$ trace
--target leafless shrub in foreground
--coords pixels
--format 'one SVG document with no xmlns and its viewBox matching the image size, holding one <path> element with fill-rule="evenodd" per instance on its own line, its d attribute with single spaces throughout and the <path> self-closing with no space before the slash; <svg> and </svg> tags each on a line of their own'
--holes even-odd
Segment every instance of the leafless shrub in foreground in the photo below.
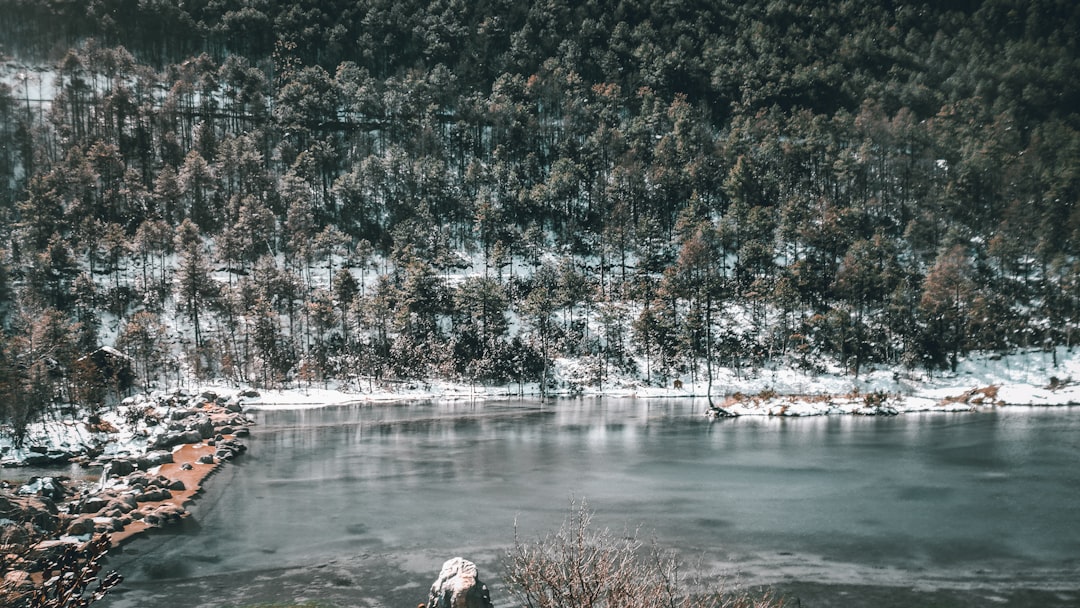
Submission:
<svg viewBox="0 0 1080 608">
<path fill-rule="evenodd" d="M 40 560 L 40 582 L 27 589 L 22 589 L 13 581 L 0 581 L 0 605 L 16 608 L 86 608 L 102 598 L 122 581 L 122 576 L 113 570 L 101 577 L 102 563 L 111 545 L 109 535 L 100 535 L 80 545 L 69 545 Z"/>
<path fill-rule="evenodd" d="M 635 534 L 616 535 L 606 529 L 596 530 L 590 527 L 592 515 L 585 503 L 572 502 L 568 517 L 558 530 L 533 542 L 523 541 L 516 533 L 513 547 L 508 550 L 504 578 L 516 604 L 528 608 L 780 608 L 783 603 L 767 592 L 757 595 L 746 592 L 731 592 L 722 586 L 691 591 L 674 552 L 643 544 Z"/>
</svg>

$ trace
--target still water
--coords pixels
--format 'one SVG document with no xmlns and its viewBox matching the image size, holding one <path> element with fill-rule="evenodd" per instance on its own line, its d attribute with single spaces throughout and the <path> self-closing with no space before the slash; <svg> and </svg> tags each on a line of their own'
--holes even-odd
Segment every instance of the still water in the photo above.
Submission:
<svg viewBox="0 0 1080 608">
<path fill-rule="evenodd" d="M 510 605 L 500 581 L 502 553 L 517 533 L 528 540 L 558 527 L 572 499 L 586 499 L 598 526 L 639 531 L 639 535 L 678 550 L 698 570 L 746 586 L 770 585 L 805 606 L 1080 606 L 1080 408 L 1009 409 L 965 414 L 912 414 L 890 418 L 839 416 L 798 419 L 744 418 L 711 422 L 702 417 L 703 404 L 685 400 L 605 399 L 347 406 L 257 413 L 248 453 L 209 479 L 187 525 L 133 541 L 111 561 L 128 579 L 104 604 L 116 608 L 152 606 L 237 606 L 314 599 L 333 606 L 416 606 L 445 559 L 460 555 L 477 562 L 497 606 Z"/>
</svg>

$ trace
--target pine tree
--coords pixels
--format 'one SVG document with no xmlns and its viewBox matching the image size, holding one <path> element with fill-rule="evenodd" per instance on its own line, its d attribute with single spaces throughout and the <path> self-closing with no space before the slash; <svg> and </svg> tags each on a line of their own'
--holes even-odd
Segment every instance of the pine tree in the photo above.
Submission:
<svg viewBox="0 0 1080 608">
<path fill-rule="evenodd" d="M 924 280 L 922 294 L 919 305 L 920 311 L 929 324 L 932 332 L 942 340 L 942 347 L 947 351 L 949 368 L 955 372 L 958 361 L 958 353 L 966 347 L 966 330 L 968 317 L 974 286 L 970 278 L 971 274 L 970 260 L 962 247 L 958 245 L 941 253 Z M 932 346 L 927 354 L 933 360 L 937 360 L 939 355 Z"/>
<path fill-rule="evenodd" d="M 205 310 L 207 302 L 216 297 L 219 292 L 217 285 L 211 277 L 209 263 L 199 232 L 199 227 L 188 218 L 178 228 L 175 247 L 181 257 L 176 272 L 176 295 L 182 308 L 186 310 L 193 327 L 196 348 L 203 345 L 202 327 L 199 315 Z"/>
<path fill-rule="evenodd" d="M 167 353 L 167 342 L 164 338 L 167 332 L 157 315 L 147 311 L 137 311 L 124 325 L 117 338 L 116 347 L 132 357 L 137 366 L 136 375 L 142 379 L 143 390 L 149 390 L 162 369 Z"/>
</svg>

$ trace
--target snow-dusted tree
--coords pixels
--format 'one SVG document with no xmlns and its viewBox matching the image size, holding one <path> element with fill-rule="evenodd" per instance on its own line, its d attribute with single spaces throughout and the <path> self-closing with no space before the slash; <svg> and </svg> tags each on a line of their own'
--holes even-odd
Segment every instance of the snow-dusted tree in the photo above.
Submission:
<svg viewBox="0 0 1080 608">
<path fill-rule="evenodd" d="M 135 251 L 142 259 L 142 281 L 144 291 L 155 295 L 150 301 L 160 306 L 164 302 L 168 281 L 168 273 L 170 269 L 166 262 L 166 258 L 174 249 L 174 232 L 170 225 L 163 220 L 145 220 L 136 230 L 134 245 Z"/>
<path fill-rule="evenodd" d="M 209 228 L 215 225 L 214 199 L 216 182 L 210 166 L 204 158 L 196 151 L 192 150 L 187 155 L 182 166 L 178 172 L 178 182 L 183 196 L 184 208 L 179 216 L 189 219 L 197 225 Z"/>
<path fill-rule="evenodd" d="M 193 326 L 195 344 L 197 348 L 202 345 L 202 338 L 200 316 L 208 301 L 216 296 L 218 292 L 217 286 L 210 275 L 210 268 L 198 226 L 187 218 L 178 229 L 176 239 L 176 248 L 180 256 L 179 264 L 176 273 L 176 294 L 179 306 L 186 311 Z"/>
<path fill-rule="evenodd" d="M 98 335 L 101 325 L 98 289 L 93 277 L 88 272 L 82 272 L 75 279 L 72 290 L 75 318 L 77 322 L 76 331 L 76 343 L 80 351 L 84 353 L 91 351 L 99 346 Z"/>
<path fill-rule="evenodd" d="M 26 197 L 18 206 L 20 220 L 17 227 L 22 247 L 32 253 L 47 248 L 51 236 L 65 231 L 63 202 L 54 182 L 41 176 L 35 176 L 29 180 Z"/>
<path fill-rule="evenodd" d="M 179 176 L 175 168 L 170 165 L 165 165 L 156 175 L 151 196 L 153 200 L 156 213 L 150 216 L 150 219 L 158 219 L 166 221 L 171 225 L 179 224 L 183 214 Z"/>
<path fill-rule="evenodd" d="M 399 332 L 423 339 L 437 335 L 438 329 L 436 316 L 442 308 L 444 288 L 427 262 L 419 258 L 415 258 L 404 267 L 404 279 L 398 291 L 398 301 L 394 327 Z"/>
<path fill-rule="evenodd" d="M 261 297 L 256 299 L 253 305 L 248 312 L 248 320 L 253 327 L 252 340 L 257 356 L 256 372 L 261 379 L 263 386 L 280 386 L 288 380 L 297 359 L 294 342 L 282 333 L 278 316 L 272 310 L 268 302 Z"/>
<path fill-rule="evenodd" d="M 70 303 L 71 289 L 72 282 L 78 273 L 78 267 L 69 246 L 69 242 L 58 234 L 54 234 L 44 249 L 33 253 L 30 266 L 26 274 L 28 294 L 42 303 L 60 309 L 66 309 Z"/>
<path fill-rule="evenodd" d="M 956 370 L 959 352 L 965 347 L 967 320 L 974 288 L 971 278 L 971 263 L 963 247 L 958 245 L 942 252 L 924 280 L 919 307 L 929 326 L 930 331 L 941 340 L 940 346 L 945 352 L 939 352 L 932 342 L 923 347 L 929 350 L 926 354 L 934 361 L 939 361 L 942 356 L 947 353 L 949 365 L 952 371 Z"/>
<path fill-rule="evenodd" d="M 695 376 L 699 358 L 705 357 L 707 381 L 711 392 L 712 372 L 714 356 L 713 339 L 714 313 L 723 283 L 719 270 L 722 260 L 719 238 L 714 226 L 706 219 L 695 219 L 684 214 L 676 228 L 685 235 L 676 262 L 664 276 L 662 290 L 669 292 L 687 305 L 688 311 L 678 330 L 681 355 L 690 361 L 690 373 Z"/>
<path fill-rule="evenodd" d="M 301 178 L 290 172 L 280 180 L 280 196 L 286 208 L 285 234 L 283 238 L 287 260 L 303 269 L 305 273 L 313 258 L 314 252 L 313 242 L 316 231 L 312 194 L 309 185 Z"/>
<path fill-rule="evenodd" d="M 334 262 L 335 257 L 345 257 L 348 253 L 348 248 L 351 244 L 351 239 L 334 225 L 328 225 L 315 236 L 312 246 L 319 256 L 326 260 L 327 266 L 327 277 L 330 282 L 329 289 L 333 290 Z"/>
<path fill-rule="evenodd" d="M 327 338 L 327 333 L 337 325 L 337 315 L 334 307 L 331 292 L 320 288 L 313 291 L 307 301 L 307 312 L 310 323 L 316 331 L 316 344 L 324 344 Z"/>
<path fill-rule="evenodd" d="M 864 362 L 884 356 L 881 350 L 886 342 L 883 335 L 873 335 L 876 325 L 866 318 L 896 287 L 901 277 L 896 244 L 879 232 L 870 239 L 861 239 L 854 242 L 845 255 L 836 274 L 834 289 L 843 298 L 840 307 L 854 312 L 848 326 L 850 334 L 840 337 L 842 361 L 852 360 L 852 372 L 857 377 Z"/>
<path fill-rule="evenodd" d="M 109 293 L 110 311 L 122 318 L 126 311 L 128 292 L 121 290 L 121 263 L 131 252 L 130 240 L 123 227 L 119 223 L 110 222 L 105 224 L 99 245 L 108 265 L 106 270 L 113 276 L 113 286 Z"/>
<path fill-rule="evenodd" d="M 355 302 L 360 290 L 359 285 L 348 268 L 341 268 L 334 277 L 333 288 L 334 300 L 339 310 L 342 334 L 346 346 L 351 342 L 351 333 L 349 329 L 349 316 L 354 307 Z"/>
<path fill-rule="evenodd" d="M 149 390 L 161 371 L 169 348 L 167 329 L 156 314 L 143 310 L 134 313 L 121 329 L 116 342 L 116 348 L 133 358 L 136 365 L 136 376 L 141 379 L 143 390 Z"/>
<path fill-rule="evenodd" d="M 238 272 L 242 273 L 263 254 L 274 251 L 276 220 L 274 214 L 252 195 L 235 195 L 230 201 L 230 224 L 222 230 L 219 246 L 219 253 L 222 259 L 228 263 L 231 271 L 229 276 Z"/>
<path fill-rule="evenodd" d="M 503 286 L 493 278 L 477 277 L 469 277 L 459 284 L 453 294 L 454 302 L 458 315 L 466 325 L 474 327 L 485 345 L 491 340 L 503 337 L 507 331 L 506 309 L 509 301 Z"/>
<path fill-rule="evenodd" d="M 546 395 L 549 368 L 551 335 L 557 303 L 554 294 L 558 280 L 558 276 L 554 268 L 547 264 L 543 264 L 536 272 L 533 277 L 531 289 L 519 306 L 520 312 L 533 331 L 532 343 L 539 342 L 541 356 L 543 360 L 543 368 L 541 376 L 541 393 Z"/>
</svg>

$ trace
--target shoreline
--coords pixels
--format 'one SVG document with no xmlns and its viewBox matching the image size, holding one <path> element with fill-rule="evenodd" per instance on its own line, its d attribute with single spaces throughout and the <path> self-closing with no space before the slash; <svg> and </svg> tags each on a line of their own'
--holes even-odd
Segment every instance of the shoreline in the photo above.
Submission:
<svg viewBox="0 0 1080 608">
<path fill-rule="evenodd" d="M 180 518 L 191 517 L 186 508 L 202 493 L 203 483 L 224 465 L 225 461 L 216 459 L 213 463 L 200 462 L 201 457 L 214 455 L 215 447 L 202 442 L 195 444 L 182 444 L 173 452 L 174 462 L 162 464 L 155 473 L 173 480 L 178 480 L 184 484 L 184 489 L 171 491 L 171 496 L 159 501 L 136 502 L 140 508 L 158 509 L 165 504 L 185 510 Z M 109 534 L 112 548 L 117 548 L 137 536 L 155 528 L 141 520 L 134 520 L 121 530 Z M 235 439 L 231 434 L 224 439 Z M 191 468 L 184 468 L 184 464 L 190 464 Z"/>
<path fill-rule="evenodd" d="M 888 415 L 929 412 L 962 412 L 995 407 L 1061 407 L 1080 406 L 1080 384 L 1070 382 L 1054 388 L 1012 385 L 1005 387 L 996 384 L 954 391 L 944 389 L 921 394 L 905 395 L 883 391 L 860 392 L 856 390 L 832 393 L 779 393 L 769 388 L 749 395 L 739 392 L 712 396 L 713 408 L 730 409 L 738 416 Z M 562 400 L 587 399 L 667 399 L 708 402 L 710 397 L 690 390 L 654 388 L 638 391 L 566 392 L 543 394 L 537 392 L 513 393 L 494 390 L 474 391 L 469 394 L 419 389 L 409 393 L 386 394 L 382 393 L 371 394 L 325 389 L 302 389 L 264 390 L 257 399 L 244 401 L 244 411 L 298 410 L 351 405 L 393 405 L 426 401 L 454 403 L 557 399 Z M 1028 398 L 1014 400 L 1004 398 L 1021 392 Z"/>
<path fill-rule="evenodd" d="M 122 496 L 127 504 L 111 514 L 113 521 L 95 522 L 90 528 L 117 535 L 116 545 L 156 525 L 154 521 L 123 519 L 128 512 L 162 509 L 165 520 L 186 514 L 184 507 L 197 497 L 205 481 L 221 464 L 214 454 L 233 456 L 240 452 L 220 452 L 215 439 L 232 444 L 248 430 L 231 435 L 234 428 L 252 423 L 243 411 L 292 410 L 347 405 L 390 405 L 422 401 L 469 402 L 558 399 L 688 399 L 702 405 L 702 413 L 716 417 L 741 416 L 786 417 L 829 415 L 892 415 L 921 412 L 962 412 L 1009 406 L 1032 407 L 1080 405 L 1080 351 L 1058 353 L 1051 361 L 1042 351 L 1003 357 L 974 357 L 963 361 L 956 372 L 929 376 L 909 370 L 879 369 L 854 378 L 837 369 L 810 371 L 791 369 L 718 370 L 711 382 L 670 380 L 663 385 L 631 376 L 605 377 L 603 384 L 584 382 L 572 360 L 557 360 L 553 370 L 553 390 L 541 390 L 539 383 L 481 384 L 435 379 L 337 382 L 257 390 L 219 380 L 164 392 L 140 393 L 100 412 L 97 418 L 77 413 L 68 418 L 54 418 L 32 425 L 22 448 L 16 448 L 0 436 L 0 463 L 4 468 L 21 465 L 40 466 L 38 476 L 56 463 L 69 462 L 88 467 L 122 461 L 139 464 L 110 472 L 126 474 L 138 469 L 162 479 L 139 481 L 143 485 L 177 485 L 164 497 L 133 500 Z M 116 481 L 107 479 L 94 489 L 89 483 L 74 484 L 82 499 L 110 490 Z M 131 487 L 116 488 L 132 495 Z M 89 512 L 78 508 L 73 516 Z"/>
<path fill-rule="evenodd" d="M 18 488 L 7 486 L 0 492 L 0 504 L 5 544 L 0 599 L 18 597 L 40 584 L 42 560 L 76 547 L 80 551 L 107 535 L 109 548 L 118 548 L 147 531 L 171 526 L 191 516 L 187 508 L 202 492 L 205 481 L 230 460 L 247 450 L 237 438 L 247 436 L 251 419 L 242 414 L 235 398 L 223 399 L 206 390 L 195 397 L 187 393 L 144 395 L 129 399 L 91 424 L 88 420 L 81 423 L 88 430 L 96 428 L 94 445 L 82 444 L 82 453 L 67 459 L 84 467 L 103 466 L 100 478 L 71 479 L 65 476 L 35 476 Z M 64 445 L 59 441 L 52 441 L 53 447 Z"/>
<path fill-rule="evenodd" d="M 258 397 L 243 399 L 245 409 L 303 409 L 330 405 L 396 403 L 419 401 L 478 401 L 557 398 L 587 398 L 692 399 L 722 404 L 730 398 L 742 398 L 745 415 L 775 415 L 787 403 L 787 415 L 818 413 L 868 413 L 859 409 L 870 395 L 871 405 L 879 405 L 883 395 L 888 406 L 901 411 L 929 411 L 991 405 L 1080 405 L 1080 349 L 1069 350 L 1062 347 L 1054 355 L 1037 349 L 1003 356 L 983 353 L 961 360 L 956 371 L 932 373 L 896 367 L 868 368 L 858 378 L 826 360 L 819 369 L 810 370 L 780 366 L 742 369 L 715 368 L 712 383 L 702 378 L 668 377 L 662 382 L 656 375 L 651 382 L 632 373 L 612 374 L 598 378 L 574 359 L 556 359 L 553 364 L 550 390 L 542 390 L 539 382 L 486 384 L 440 379 L 331 381 L 307 386 L 295 384 L 279 389 L 260 389 Z M 221 392 L 236 392 L 243 388 L 221 382 L 207 387 Z M 831 400 L 832 407 L 810 406 Z M 795 403 L 806 403 L 806 407 L 790 407 Z M 761 407 L 748 407 L 754 399 Z"/>
</svg>

